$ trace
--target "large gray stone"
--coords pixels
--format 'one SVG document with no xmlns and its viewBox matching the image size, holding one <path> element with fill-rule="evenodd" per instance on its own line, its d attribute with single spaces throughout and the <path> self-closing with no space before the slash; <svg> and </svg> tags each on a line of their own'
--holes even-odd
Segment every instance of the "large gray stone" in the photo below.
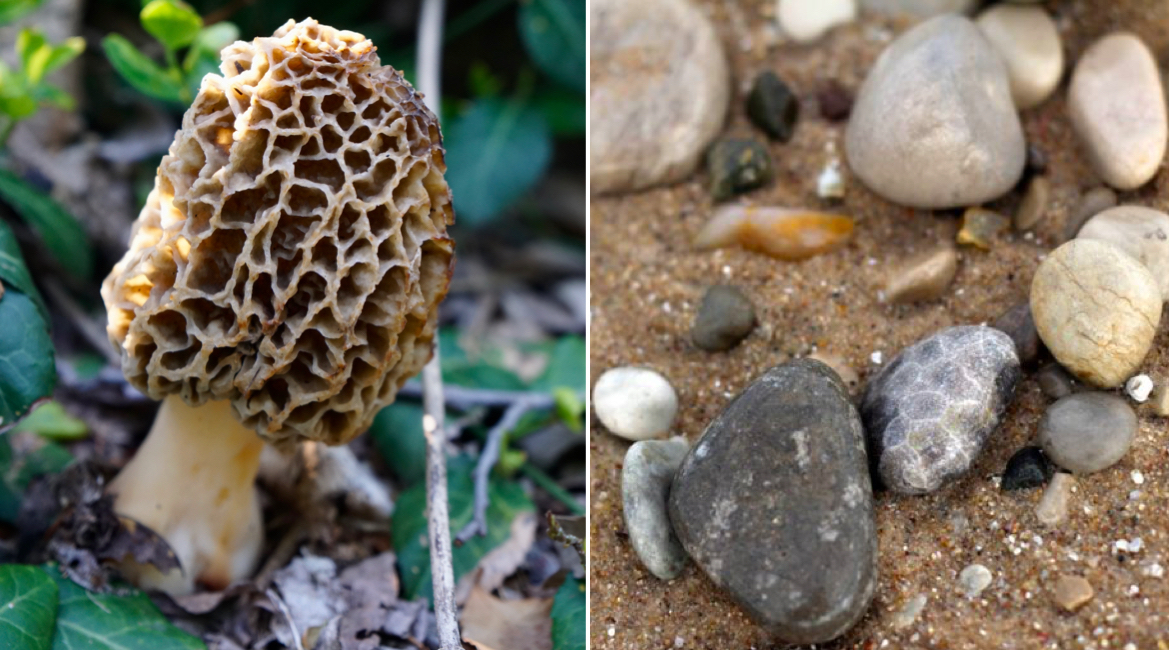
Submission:
<svg viewBox="0 0 1169 650">
<path fill-rule="evenodd" d="M 716 584 L 728 590 L 753 617 L 785 642 L 818 644 L 842 634 L 860 619 L 870 603 L 876 584 L 876 541 L 873 503 L 860 420 L 839 377 L 826 364 L 805 359 L 774 367 L 746 388 L 712 423 L 690 451 L 674 479 L 670 500 L 670 514 L 676 533 L 690 555 Z"/>
<path fill-rule="evenodd" d="M 932 209 L 967 206 L 991 201 L 1012 189 L 1022 174 L 1026 156 L 1022 130 L 1012 99 L 1006 68 L 985 38 L 970 20 L 954 14 L 931 18 L 901 35 L 880 55 L 860 89 L 846 133 L 846 150 L 849 165 L 867 187 L 889 200 L 907 206 Z"/>
<path fill-rule="evenodd" d="M 1016 385 L 1021 376 L 1020 364 L 1012 338 L 1000 330 L 984 326 L 958 326 L 943 330 L 905 349 L 871 380 L 862 401 L 861 411 L 878 475 L 885 486 L 900 493 L 919 494 L 933 491 L 967 471 L 998 424 L 1013 396 Z"/>
<path fill-rule="evenodd" d="M 689 447 L 684 438 L 673 438 L 669 440 L 648 440 L 634 443 L 625 454 L 622 471 L 623 513 L 631 545 L 645 567 L 655 576 L 664 580 L 671 580 L 677 577 L 685 567 L 687 555 L 672 529 L 667 509 L 668 498 L 673 478 Z"/>
</svg>

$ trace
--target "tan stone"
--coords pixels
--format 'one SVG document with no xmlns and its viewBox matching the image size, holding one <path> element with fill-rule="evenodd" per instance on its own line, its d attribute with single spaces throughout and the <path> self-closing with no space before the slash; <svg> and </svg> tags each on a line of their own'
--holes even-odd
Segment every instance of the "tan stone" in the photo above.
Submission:
<svg viewBox="0 0 1169 650">
<path fill-rule="evenodd" d="M 1040 523 L 1049 527 L 1055 526 L 1063 522 L 1067 516 L 1071 490 L 1075 483 L 1075 479 L 1072 474 L 1057 472 L 1053 476 L 1035 509 L 1036 516 Z"/>
<path fill-rule="evenodd" d="M 1079 576 L 1063 575 L 1058 578 L 1052 588 L 1052 598 L 1056 605 L 1069 612 L 1074 612 L 1083 606 L 1093 598 L 1094 590 L 1090 583 L 1085 579 Z"/>
<path fill-rule="evenodd" d="M 936 299 L 943 295 L 956 274 L 958 262 L 957 252 L 952 246 L 944 245 L 914 255 L 894 269 L 886 283 L 885 298 L 890 303 L 908 303 Z"/>
<path fill-rule="evenodd" d="M 980 14 L 975 22 L 1006 63 L 1014 104 L 1021 110 L 1037 106 L 1049 97 L 1058 85 L 1064 66 L 1063 50 L 1055 23 L 1042 7 L 998 4 Z"/>
<path fill-rule="evenodd" d="M 1112 243 L 1131 255 L 1145 265 L 1159 284 L 1163 301 L 1169 301 L 1169 214 L 1142 206 L 1124 205 L 1102 211 L 1087 221 L 1076 237 L 1094 239 Z"/>
<path fill-rule="evenodd" d="M 1013 217 L 1013 228 L 1018 231 L 1028 231 L 1034 229 L 1045 215 L 1050 202 L 1051 186 L 1046 177 L 1036 175 L 1029 183 L 1020 204 Z"/>
</svg>

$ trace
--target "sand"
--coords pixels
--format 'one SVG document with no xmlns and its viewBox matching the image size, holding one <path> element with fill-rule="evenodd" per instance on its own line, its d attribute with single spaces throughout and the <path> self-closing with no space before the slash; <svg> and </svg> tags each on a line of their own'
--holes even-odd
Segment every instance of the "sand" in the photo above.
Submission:
<svg viewBox="0 0 1169 650">
<path fill-rule="evenodd" d="M 876 370 L 875 354 L 887 362 L 898 350 L 944 326 L 990 322 L 1025 297 L 1040 258 L 1061 241 L 1064 220 L 1082 192 L 1098 183 L 1074 137 L 1065 110 L 1066 81 L 1051 100 L 1022 115 L 1027 139 L 1047 153 L 1053 204 L 1032 238 L 1009 234 L 988 251 L 962 248 L 957 278 L 942 300 L 895 308 L 876 301 L 880 281 L 892 262 L 955 235 L 958 214 L 915 211 L 882 202 L 845 171 L 849 186 L 841 210 L 858 219 L 855 240 L 842 250 L 799 263 L 787 263 L 739 250 L 695 252 L 689 242 L 711 212 L 705 172 L 673 187 L 592 199 L 591 213 L 591 377 L 617 365 L 642 365 L 663 373 L 677 389 L 681 403 L 675 431 L 694 441 L 734 394 L 770 366 L 819 350 L 841 356 L 866 379 Z M 1129 454 L 1113 468 L 1077 480 L 1067 521 L 1052 529 L 1039 524 L 1034 511 L 1043 489 L 1001 493 L 996 481 L 1012 452 L 1034 441 L 1037 422 L 1048 402 L 1029 371 L 1005 420 L 967 476 L 937 493 L 916 498 L 879 492 L 876 502 L 880 555 L 879 588 L 866 618 L 830 648 L 1169 648 L 1169 577 L 1158 577 L 1169 565 L 1169 422 L 1141 406 L 1139 433 Z M 778 647 L 692 564 L 679 579 L 668 583 L 653 578 L 639 565 L 625 535 L 621 513 L 620 470 L 627 443 L 605 432 L 593 417 L 591 441 L 591 647 L 598 650 L 681 648 L 737 649 Z M 745 119 L 745 95 L 755 72 L 776 69 L 803 97 L 802 115 L 792 142 L 770 146 L 778 170 L 775 182 L 746 196 L 751 203 L 827 208 L 814 192 L 817 174 L 842 146 L 844 125 L 820 118 L 812 96 L 830 78 L 854 91 L 885 42 L 908 23 L 867 17 L 809 46 L 780 43 L 773 37 L 773 1 L 743 2 L 699 2 L 715 21 L 733 64 L 735 95 L 725 134 L 763 136 Z M 1145 37 L 1164 69 L 1169 57 L 1169 2 L 1050 2 L 1071 63 L 1092 39 L 1115 29 L 1129 29 Z M 739 284 L 757 305 L 761 324 L 741 345 L 728 353 L 706 354 L 689 343 L 688 330 L 705 287 L 716 281 Z M 1062 612 L 1052 601 L 1050 589 L 1061 574 L 1084 576 L 1096 594 L 1077 614 Z M 1120 194 L 1123 201 L 1169 210 L 1169 174 L 1163 169 L 1144 189 Z M 1165 318 L 1143 370 L 1159 382 L 1169 380 L 1169 318 Z M 958 572 L 976 561 L 990 569 L 994 580 L 977 598 L 966 598 L 958 584 Z M 912 624 L 895 628 L 895 613 L 919 594 L 929 600 Z M 1018 190 L 990 206 L 1010 214 L 1022 194 Z M 1142 540 L 1138 553 L 1118 551 L 1116 541 Z"/>
</svg>

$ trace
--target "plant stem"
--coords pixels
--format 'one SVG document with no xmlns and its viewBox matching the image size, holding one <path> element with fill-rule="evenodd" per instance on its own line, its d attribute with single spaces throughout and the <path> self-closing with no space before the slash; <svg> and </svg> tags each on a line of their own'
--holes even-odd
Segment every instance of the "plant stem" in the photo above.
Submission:
<svg viewBox="0 0 1169 650">
<path fill-rule="evenodd" d="M 585 510 L 568 491 L 563 488 L 544 472 L 530 462 L 525 462 L 519 470 L 555 499 L 564 505 L 575 515 L 585 515 Z"/>
</svg>

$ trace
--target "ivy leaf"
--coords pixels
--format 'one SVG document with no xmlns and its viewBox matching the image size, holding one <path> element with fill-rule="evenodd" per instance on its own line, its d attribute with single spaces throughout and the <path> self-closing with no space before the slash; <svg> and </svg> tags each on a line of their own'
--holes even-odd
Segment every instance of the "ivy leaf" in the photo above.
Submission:
<svg viewBox="0 0 1169 650">
<path fill-rule="evenodd" d="M 586 626 L 585 622 L 586 608 L 586 601 L 583 581 L 569 576 L 556 594 L 551 611 L 552 625 L 552 650 L 584 650 L 586 646 Z"/>
<path fill-rule="evenodd" d="M 198 35 L 203 26 L 202 18 L 186 3 L 176 0 L 152 0 L 141 10 L 140 18 L 144 29 L 171 51 L 180 49 L 192 43 Z"/>
<path fill-rule="evenodd" d="M 14 291 L 6 291 L 0 299 L 0 429 L 14 423 L 26 414 L 35 402 L 51 393 L 56 383 L 54 353 L 47 326 L 34 302 L 25 294 Z"/>
<path fill-rule="evenodd" d="M 419 405 L 407 403 L 394 403 L 382 409 L 375 417 L 369 431 L 379 452 L 400 484 L 407 487 L 421 483 L 425 477 L 426 467 L 426 443 L 422 426 L 423 408 Z"/>
<path fill-rule="evenodd" d="M 93 265 L 93 254 L 87 235 L 79 222 L 55 201 L 7 170 L 0 169 L 0 197 L 12 206 L 38 235 L 60 266 L 76 278 L 84 280 L 90 277 Z"/>
<path fill-rule="evenodd" d="M 468 111 L 454 120 L 446 131 L 448 180 L 453 192 L 456 212 L 461 222 L 474 226 L 484 223 L 501 212 L 531 188 L 543 176 L 550 161 L 552 151 L 550 131 L 540 112 L 524 100 L 504 101 L 495 97 L 477 100 Z"/>
<path fill-rule="evenodd" d="M 37 567 L 10 564 L 0 566 L 0 647 L 27 650 L 50 650 L 58 603 L 58 588 L 52 579 Z"/>
<path fill-rule="evenodd" d="M 199 639 L 176 627 L 167 620 L 144 593 L 136 591 L 128 596 L 92 593 L 62 577 L 55 568 L 47 567 L 43 570 L 56 582 L 59 590 L 59 605 L 52 650 L 206 650 L 205 644 Z"/>
<path fill-rule="evenodd" d="M 71 441 L 85 438 L 89 432 L 85 422 L 68 414 L 59 402 L 50 401 L 38 407 L 18 424 L 13 430 L 31 432 L 49 440 L 60 441 Z"/>
<path fill-rule="evenodd" d="M 425 481 L 402 493 L 397 501 L 392 521 L 393 546 L 397 550 L 404 599 L 409 600 L 422 596 L 432 600 L 433 596 L 427 530 Z M 473 537 L 460 546 L 452 549 L 455 580 L 475 568 L 481 558 L 509 538 L 511 525 L 516 516 L 536 509 L 521 486 L 514 482 L 492 479 L 489 483 L 489 506 L 486 513 L 488 531 L 486 535 Z M 475 465 L 475 459 L 465 455 L 449 458 L 447 470 L 449 508 L 452 537 L 473 517 L 474 509 L 473 500 L 474 490 L 472 473 Z"/>
<path fill-rule="evenodd" d="M 518 13 L 520 35 L 531 57 L 542 70 L 558 82 L 581 92 L 586 91 L 586 51 L 585 34 L 586 0 L 531 0 L 522 5 Z"/>
<path fill-rule="evenodd" d="M 34 300 L 42 316 L 47 321 L 49 317 L 47 309 L 32 279 L 18 245 L 14 234 L 6 223 L 0 219 L 0 283 L 4 284 L 6 289 L 15 289 L 27 295 Z"/>
<path fill-rule="evenodd" d="M 181 82 L 141 52 L 125 38 L 117 34 L 111 34 L 102 40 L 102 46 L 109 60 L 119 75 L 138 91 L 157 99 L 174 102 L 181 102 L 184 87 Z"/>
</svg>

